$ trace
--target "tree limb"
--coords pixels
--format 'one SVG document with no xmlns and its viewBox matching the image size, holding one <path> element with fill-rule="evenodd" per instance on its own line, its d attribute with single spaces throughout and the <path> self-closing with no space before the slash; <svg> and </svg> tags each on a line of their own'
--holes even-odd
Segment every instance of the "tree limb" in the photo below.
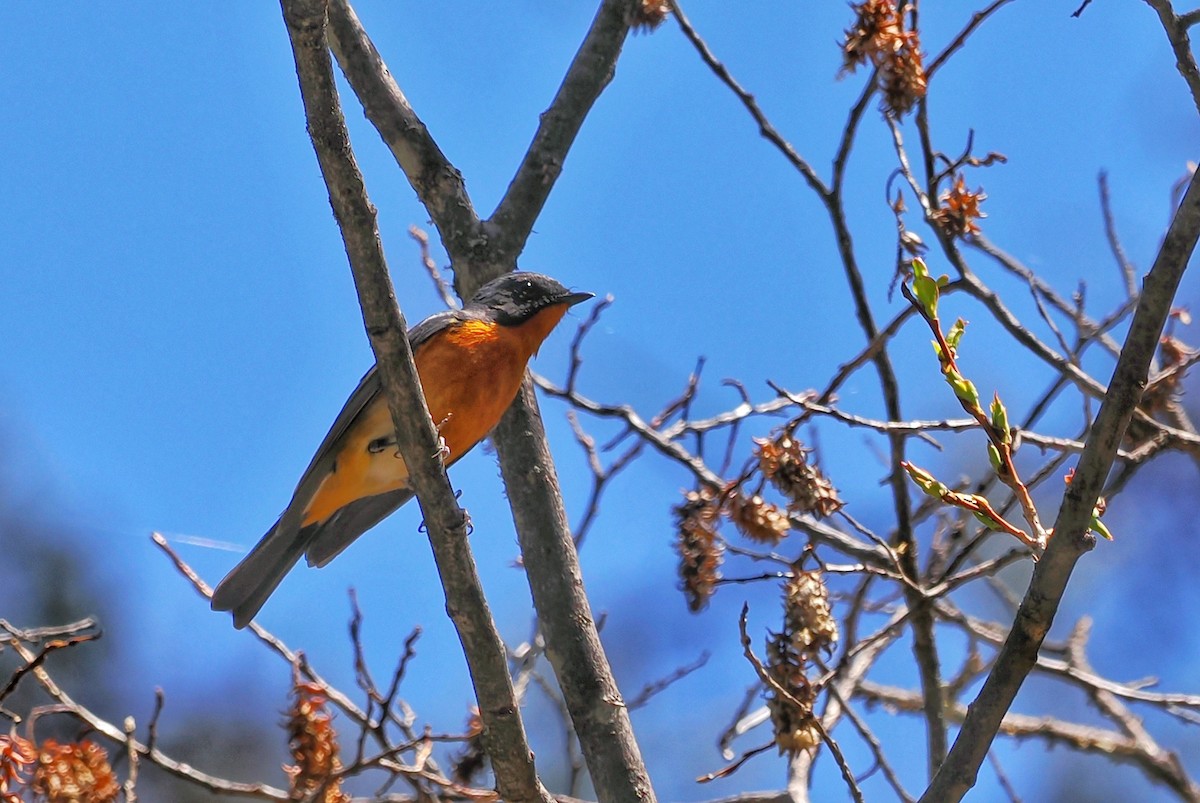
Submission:
<svg viewBox="0 0 1200 803">
<path fill-rule="evenodd" d="M 1079 558 L 1094 545 L 1094 537 L 1087 532 L 1093 510 L 1120 443 L 1144 389 L 1150 365 L 1177 288 L 1200 235 L 1200 172 L 1194 174 L 1148 275 L 1144 279 L 1142 294 L 1107 392 L 1073 478 L 1066 491 L 1049 546 L 1037 566 L 1010 633 L 980 693 L 971 706 L 950 754 L 921 799 L 925 803 L 960 800 L 975 782 L 979 768 L 1019 688 L 1037 660 L 1039 648 L 1051 626 L 1071 574 Z"/>
<path fill-rule="evenodd" d="M 1196 12 L 1192 12 L 1184 17 L 1176 16 L 1171 0 L 1145 0 L 1156 11 L 1176 57 L 1176 68 L 1187 84 L 1195 106 L 1200 112 L 1200 69 L 1193 54 L 1188 29 L 1196 20 Z"/>
<path fill-rule="evenodd" d="M 455 289 L 465 298 L 490 279 L 512 269 L 586 115 L 610 78 L 629 28 L 632 0 L 603 0 L 599 10 L 506 195 L 487 224 L 479 223 L 460 180 L 453 181 L 449 197 L 440 195 L 442 185 L 418 181 L 422 173 L 404 165 L 412 149 L 419 148 L 444 173 L 453 171 L 405 100 L 368 38 L 353 19 L 345 0 L 332 0 L 333 32 L 347 79 L 362 99 L 368 115 L 394 152 L 437 226 L 455 269 Z M 655 798 L 629 720 L 598 636 L 583 587 L 574 546 L 533 392 L 527 384 L 493 434 L 516 524 L 535 605 L 547 643 L 547 653 L 572 716 L 598 797 L 606 801 L 650 801 Z"/>
<path fill-rule="evenodd" d="M 468 518 L 458 505 L 441 460 L 438 437 L 421 389 L 406 332 L 406 323 L 397 303 L 378 234 L 375 213 L 353 155 L 337 95 L 329 52 L 326 43 L 326 0 L 283 0 L 283 9 L 293 49 L 308 126 L 352 268 L 367 331 L 379 368 L 382 386 L 396 429 L 397 447 L 410 471 L 410 480 L 419 501 L 447 601 L 447 610 L 455 625 L 468 662 L 484 725 L 483 740 L 495 771 L 497 790 L 505 800 L 548 802 L 552 799 L 537 777 L 508 670 L 506 652 L 485 599 L 467 539 Z"/>
<path fill-rule="evenodd" d="M 411 106 L 346 0 L 330 0 L 328 33 L 329 43 L 350 85 L 361 103 L 368 118 L 376 128 L 427 209 L 453 262 L 469 259 L 474 251 L 485 243 L 484 235 L 461 174 L 445 156 Z"/>
<path fill-rule="evenodd" d="M 515 175 L 492 216 L 485 224 L 493 263 L 505 267 L 516 261 L 562 169 L 567 155 L 589 111 L 614 76 L 616 63 L 629 30 L 634 3 L 627 0 L 604 0 L 601 5 L 550 106 L 540 117 L 538 129 Z M 482 283 L 492 276 L 476 276 Z"/>
</svg>

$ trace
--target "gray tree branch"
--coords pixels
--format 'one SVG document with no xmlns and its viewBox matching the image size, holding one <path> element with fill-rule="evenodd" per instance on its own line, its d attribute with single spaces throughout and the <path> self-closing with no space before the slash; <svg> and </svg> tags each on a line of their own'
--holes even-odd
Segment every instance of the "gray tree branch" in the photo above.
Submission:
<svg viewBox="0 0 1200 803">
<path fill-rule="evenodd" d="M 1200 72 L 1192 49 L 1188 30 L 1190 25 L 1195 23 L 1196 11 L 1185 17 L 1177 16 L 1170 0 L 1145 0 L 1156 11 L 1176 57 L 1176 68 L 1187 84 L 1195 106 L 1200 112 Z"/>
<path fill-rule="evenodd" d="M 505 800 L 549 802 L 552 798 L 538 779 L 508 670 L 506 652 L 485 599 L 467 539 L 468 519 L 458 505 L 441 461 L 437 435 L 421 389 L 406 332 L 407 326 L 395 297 L 377 229 L 375 211 L 354 158 L 336 90 L 326 35 L 326 0 L 283 0 L 283 10 L 293 51 L 310 134 L 349 257 L 367 331 L 379 368 L 382 385 L 396 429 L 397 446 L 409 469 L 410 480 L 418 498 L 445 593 L 448 612 L 458 632 L 470 670 L 484 727 L 483 740 L 495 772 L 497 790 Z"/>
<path fill-rule="evenodd" d="M 377 129 L 422 202 L 426 206 L 452 261 L 456 263 L 469 258 L 476 247 L 484 242 L 483 232 L 461 174 L 444 155 L 421 120 L 412 108 L 346 0 L 330 0 L 328 36 L 330 46 L 368 118 Z"/>
<path fill-rule="evenodd" d="M 538 129 L 508 189 L 486 225 L 492 258 L 504 269 L 519 256 L 541 210 L 562 170 L 567 155 L 589 111 L 614 76 L 616 63 L 628 33 L 635 3 L 624 0 L 605 0 L 601 5 L 550 106 L 541 116 Z M 482 282 L 492 277 L 479 276 Z"/>
<path fill-rule="evenodd" d="M 1038 739 L 1049 745 L 1063 744 L 1081 752 L 1098 754 L 1110 761 L 1135 766 L 1149 778 L 1168 787 L 1179 799 L 1193 803 L 1200 799 L 1200 791 L 1187 775 L 1177 756 L 1153 742 L 1105 728 L 1085 725 L 1043 716 L 1032 716 L 1008 712 L 1003 718 L 999 732 L 1014 739 Z M 865 682 L 857 688 L 857 695 L 868 702 L 892 707 L 900 711 L 919 713 L 923 710 L 920 693 Z M 949 706 L 948 716 L 951 721 L 962 722 L 970 709 L 955 701 Z"/>
<path fill-rule="evenodd" d="M 333 46 L 349 82 L 431 214 L 454 266 L 456 290 L 465 297 L 504 271 L 512 270 L 586 115 L 611 77 L 630 26 L 632 0 L 604 0 L 505 196 L 488 224 L 479 223 L 457 170 L 444 157 L 410 106 L 345 0 L 333 0 L 330 9 Z M 597 794 L 601 801 L 650 801 L 655 798 L 629 720 L 593 622 L 535 398 L 528 383 L 493 435 L 525 558 L 526 570 L 550 660 L 572 716 Z"/>
</svg>

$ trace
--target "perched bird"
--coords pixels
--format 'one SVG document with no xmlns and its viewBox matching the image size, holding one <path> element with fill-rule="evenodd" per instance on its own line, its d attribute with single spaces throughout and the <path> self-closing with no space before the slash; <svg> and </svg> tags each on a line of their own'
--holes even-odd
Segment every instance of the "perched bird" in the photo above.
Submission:
<svg viewBox="0 0 1200 803">
<path fill-rule="evenodd" d="M 378 369 L 373 365 L 348 399 L 300 480 L 286 509 L 253 549 L 215 588 L 211 608 L 232 612 L 237 629 L 247 625 L 303 554 L 310 566 L 324 566 L 362 534 L 413 497 L 407 468 L 397 451 L 392 419 L 381 390 Z M 456 462 L 492 430 L 518 393 L 528 362 L 570 307 L 592 297 L 592 293 L 572 292 L 553 279 L 537 273 L 513 272 L 487 283 L 462 309 L 439 312 L 409 329 L 408 336 L 430 413 L 447 450 L 446 465 Z"/>
</svg>

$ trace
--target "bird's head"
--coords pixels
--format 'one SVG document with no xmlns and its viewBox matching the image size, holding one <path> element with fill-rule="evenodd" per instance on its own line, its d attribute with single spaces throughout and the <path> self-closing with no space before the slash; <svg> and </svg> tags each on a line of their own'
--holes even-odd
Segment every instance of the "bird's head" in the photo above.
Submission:
<svg viewBox="0 0 1200 803">
<path fill-rule="evenodd" d="M 541 311 L 558 306 L 569 307 L 592 298 L 594 294 L 585 292 L 574 292 L 548 276 L 531 272 L 512 272 L 499 277 L 484 285 L 469 301 L 467 308 L 483 308 L 489 310 L 497 323 L 506 326 L 517 326 L 530 320 Z"/>
</svg>

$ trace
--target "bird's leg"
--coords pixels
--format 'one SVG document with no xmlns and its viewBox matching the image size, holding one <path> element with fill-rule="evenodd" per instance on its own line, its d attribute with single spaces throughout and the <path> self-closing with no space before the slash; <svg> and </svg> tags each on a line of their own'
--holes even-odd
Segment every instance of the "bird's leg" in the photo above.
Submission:
<svg viewBox="0 0 1200 803">
<path fill-rule="evenodd" d="M 436 424 L 435 428 L 439 435 L 437 449 L 434 456 L 438 457 L 444 462 L 450 455 L 450 450 L 445 438 L 441 436 L 441 432 L 454 414 L 449 412 L 441 421 Z"/>
<path fill-rule="evenodd" d="M 373 455 L 381 453 L 390 448 L 398 446 L 394 433 L 389 435 L 376 438 L 370 441 L 367 446 L 367 452 Z M 453 414 L 449 414 L 434 427 L 440 435 L 434 455 L 445 461 L 450 455 L 450 450 L 445 440 L 440 434 L 441 430 L 449 421 Z M 395 454 L 396 458 L 401 456 L 397 447 Z"/>
</svg>

